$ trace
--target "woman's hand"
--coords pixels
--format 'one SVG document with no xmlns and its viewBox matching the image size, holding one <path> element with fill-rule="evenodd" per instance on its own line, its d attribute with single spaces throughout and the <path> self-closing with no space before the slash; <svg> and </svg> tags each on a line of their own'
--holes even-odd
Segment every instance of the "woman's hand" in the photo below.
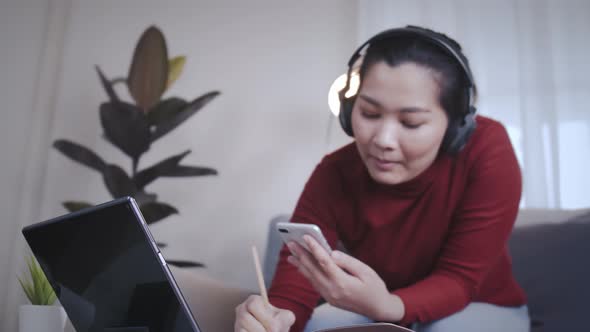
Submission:
<svg viewBox="0 0 590 332">
<path fill-rule="evenodd" d="M 386 287 L 385 283 L 373 269 L 356 258 L 339 251 L 334 251 L 330 254 L 323 248 L 311 236 L 305 235 L 304 238 L 311 251 L 307 250 L 295 242 L 287 243 L 293 255 L 288 258 L 289 262 L 297 267 L 300 272 L 307 278 L 326 301 L 337 307 L 364 315 L 377 321 L 386 321 L 395 322 L 401 320 L 404 314 L 404 305 L 399 297 L 390 293 Z"/>
<path fill-rule="evenodd" d="M 265 303 L 261 296 L 257 295 L 252 295 L 235 309 L 236 317 L 234 328 L 234 332 L 288 332 L 291 326 L 295 321 L 295 316 L 291 311 L 277 308 L 269 304 Z"/>
</svg>

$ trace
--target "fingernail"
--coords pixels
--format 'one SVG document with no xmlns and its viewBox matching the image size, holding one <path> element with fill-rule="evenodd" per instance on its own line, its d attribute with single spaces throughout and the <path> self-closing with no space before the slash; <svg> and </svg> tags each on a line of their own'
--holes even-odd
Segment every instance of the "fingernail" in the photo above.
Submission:
<svg viewBox="0 0 590 332">
<path fill-rule="evenodd" d="M 341 257 L 341 253 L 339 251 L 333 250 L 332 253 L 332 257 L 335 259 L 339 259 Z"/>
</svg>

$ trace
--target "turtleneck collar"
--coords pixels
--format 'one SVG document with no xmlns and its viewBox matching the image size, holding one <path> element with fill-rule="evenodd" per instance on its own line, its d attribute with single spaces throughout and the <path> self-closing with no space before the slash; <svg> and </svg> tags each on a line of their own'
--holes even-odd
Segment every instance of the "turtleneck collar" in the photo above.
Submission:
<svg viewBox="0 0 590 332">
<path fill-rule="evenodd" d="M 432 184 L 439 173 L 443 165 L 451 158 L 445 154 L 440 153 L 431 165 L 420 174 L 408 181 L 398 184 L 393 185 L 376 182 L 371 176 L 367 169 L 365 164 L 363 162 L 363 171 L 369 190 L 401 197 L 414 197 L 418 196 L 426 190 Z"/>
</svg>

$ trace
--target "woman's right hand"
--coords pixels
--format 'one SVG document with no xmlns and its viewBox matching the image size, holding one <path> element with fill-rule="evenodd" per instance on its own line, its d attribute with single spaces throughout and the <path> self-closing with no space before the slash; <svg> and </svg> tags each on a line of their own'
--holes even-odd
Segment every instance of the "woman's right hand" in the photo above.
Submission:
<svg viewBox="0 0 590 332">
<path fill-rule="evenodd" d="M 235 308 L 236 318 L 234 328 L 234 332 L 288 332 L 295 321 L 295 317 L 292 311 L 277 308 L 269 304 L 266 304 L 261 296 L 257 295 L 252 295 L 244 302 Z"/>
</svg>

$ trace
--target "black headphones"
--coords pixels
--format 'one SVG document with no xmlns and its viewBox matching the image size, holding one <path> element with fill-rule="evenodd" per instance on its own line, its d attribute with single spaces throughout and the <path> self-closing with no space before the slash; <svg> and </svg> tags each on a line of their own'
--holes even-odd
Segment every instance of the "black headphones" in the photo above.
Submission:
<svg viewBox="0 0 590 332">
<path fill-rule="evenodd" d="M 384 31 L 374 36 L 362 44 L 354 53 L 348 62 L 348 68 L 346 84 L 344 88 L 339 91 L 340 108 L 339 119 L 342 128 L 350 137 L 354 136 L 352 128 L 351 115 L 356 97 L 356 94 L 349 97 L 344 96 L 350 87 L 350 83 L 354 65 L 361 56 L 361 51 L 367 46 L 379 41 L 396 38 L 402 36 L 410 36 L 421 39 L 437 46 L 447 54 L 454 58 L 463 70 L 465 75 L 467 84 L 466 89 L 467 97 L 467 104 L 458 119 L 453 119 L 449 118 L 449 124 L 442 143 L 441 148 L 445 151 L 451 154 L 455 154 L 463 148 L 476 127 L 474 99 L 475 88 L 473 77 L 468 65 L 467 60 L 461 52 L 460 46 L 444 35 L 431 30 L 415 26 L 408 25 L 404 28 L 396 28 Z"/>
</svg>

